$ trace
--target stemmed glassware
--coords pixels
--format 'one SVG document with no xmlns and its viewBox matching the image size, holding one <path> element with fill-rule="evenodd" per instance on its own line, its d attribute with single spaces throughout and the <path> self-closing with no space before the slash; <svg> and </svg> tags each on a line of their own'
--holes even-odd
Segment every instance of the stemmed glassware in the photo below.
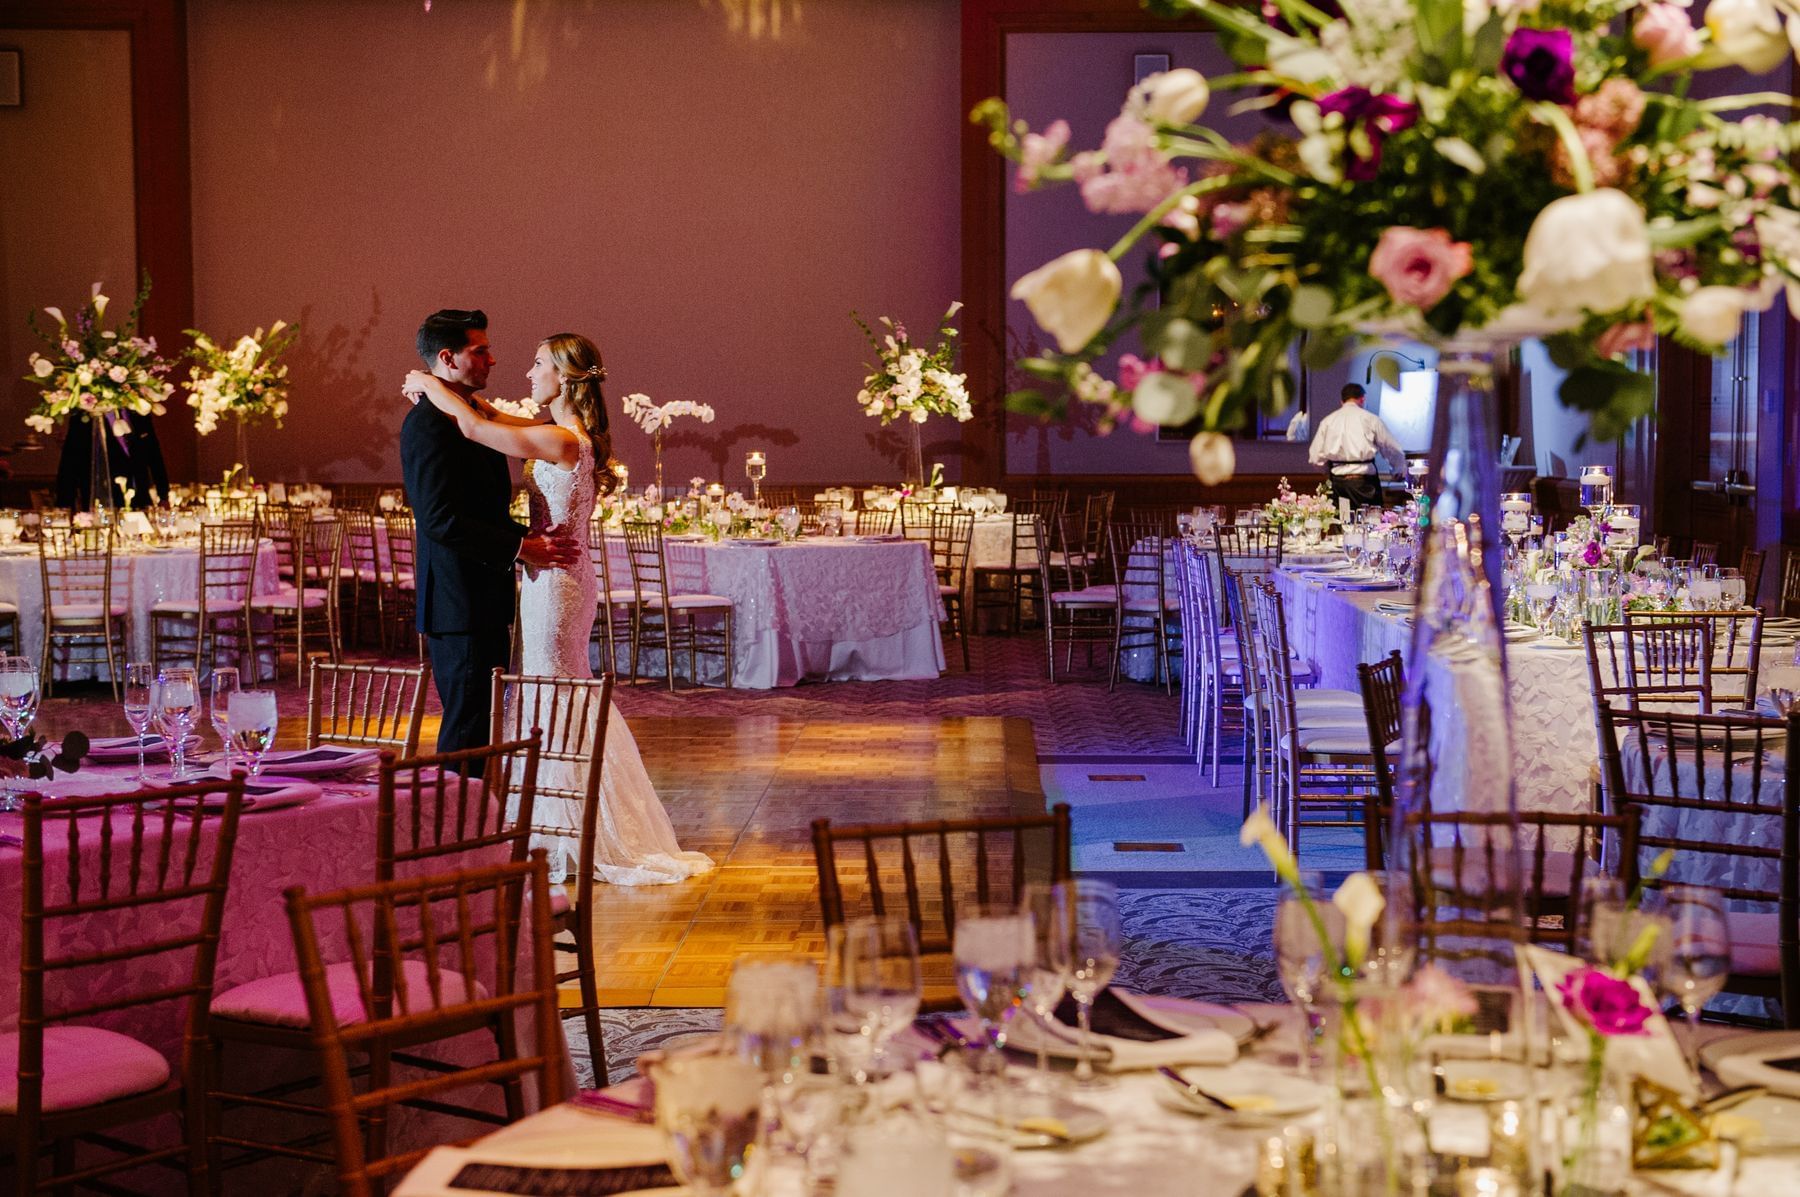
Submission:
<svg viewBox="0 0 1800 1197">
<path fill-rule="evenodd" d="M 1092 1066 L 1091 1012 L 1094 1000 L 1110 983 L 1119 963 L 1123 937 L 1116 886 L 1106 881 L 1079 877 L 1062 884 L 1068 894 L 1071 925 L 1071 965 L 1069 987 L 1078 1009 L 1080 1055 L 1074 1075 L 1076 1085 L 1086 1088 L 1112 1087 L 1113 1080 L 1097 1075 Z"/>
<path fill-rule="evenodd" d="M 1067 989 L 1071 967 L 1071 942 L 1072 923 L 1067 890 L 1059 886 L 1031 884 L 1023 891 L 1020 910 L 1032 918 L 1034 951 L 1026 974 L 1025 1004 L 1041 1025 L 1036 1031 L 1038 1077 L 1040 1086 L 1048 1092 L 1051 1078 L 1048 1062 L 1049 1029 Z"/>
<path fill-rule="evenodd" d="M 236 690 L 229 695 L 226 714 L 229 741 L 243 754 L 252 778 L 259 775 L 265 755 L 273 745 L 279 727 L 279 717 L 275 692 L 267 690 Z"/>
<path fill-rule="evenodd" d="M 746 1157 L 759 1134 L 763 1096 L 763 1072 L 752 1064 L 728 1054 L 671 1057 L 657 1062 L 648 1069 L 655 1084 L 655 1117 L 668 1143 L 670 1167 L 693 1197 L 723 1197 L 742 1174 Z"/>
<path fill-rule="evenodd" d="M 974 905 L 956 919 L 953 949 L 958 992 L 965 1006 L 979 1023 L 984 1040 L 995 1059 L 1005 1044 L 1007 1024 L 1024 1002 L 1036 957 L 1032 913 L 1006 904 Z"/>
<path fill-rule="evenodd" d="M 1720 594 L 1721 610 L 1739 610 L 1745 608 L 1747 604 L 1746 582 L 1739 569 L 1731 567 L 1720 567 L 1717 572 Z"/>
<path fill-rule="evenodd" d="M 147 662 L 129 662 L 124 669 L 122 706 L 126 720 L 133 730 L 137 744 L 137 780 L 141 784 L 146 780 L 145 739 L 152 720 L 152 706 L 155 678 L 152 665 Z"/>
<path fill-rule="evenodd" d="M 765 452 L 753 450 L 746 453 L 746 477 L 752 482 L 753 490 L 752 503 L 760 508 L 760 483 L 766 475 L 767 466 Z"/>
<path fill-rule="evenodd" d="M 786 506 L 781 509 L 776 517 L 778 525 L 788 539 L 794 538 L 797 534 L 802 523 L 802 514 L 796 506 Z"/>
<path fill-rule="evenodd" d="M 196 672 L 192 667 L 166 667 L 158 674 L 153 699 L 153 715 L 163 736 L 169 743 L 172 756 L 171 780 L 179 782 L 187 778 L 186 761 L 187 738 L 197 719 L 200 708 L 199 685 Z"/>
<path fill-rule="evenodd" d="M 1663 892 L 1663 914 L 1671 925 L 1652 952 L 1657 982 L 1663 993 L 1679 1002 L 1689 1022 L 1689 1055 L 1694 1058 L 1699 1016 L 1706 1004 L 1722 990 L 1731 968 L 1731 939 L 1723 895 L 1715 888 L 1691 885 L 1669 885 Z"/>
<path fill-rule="evenodd" d="M 1317 928 L 1298 897 L 1285 896 L 1277 908 L 1274 932 L 1279 982 L 1290 1001 L 1302 1013 L 1298 1064 L 1303 1073 L 1310 1075 L 1314 1070 L 1314 1051 L 1324 1024 L 1317 1002 L 1326 980 L 1325 952 Z M 1304 880 L 1308 890 L 1315 895 L 1315 908 L 1326 924 L 1328 934 L 1341 938 L 1343 923 L 1341 912 L 1321 896 L 1321 878 L 1310 874 Z"/>
<path fill-rule="evenodd" d="M 240 690 L 239 670 L 234 667 L 215 667 L 210 678 L 209 714 L 211 724 L 221 739 L 224 755 L 224 764 L 228 773 L 233 760 L 233 748 L 228 711 L 231 696 Z"/>
<path fill-rule="evenodd" d="M 840 982 L 842 1011 L 855 1025 L 870 1049 L 869 1070 L 874 1071 L 885 1063 L 886 1044 L 916 1019 L 922 998 L 922 978 L 916 932 L 906 918 L 881 917 L 849 920 L 844 927 Z"/>
<path fill-rule="evenodd" d="M 39 702 L 39 675 L 36 665 L 26 656 L 0 656 L 0 721 L 9 739 L 16 740 L 28 734 L 35 720 Z M 0 810 L 12 810 L 18 807 L 12 780 L 9 776 L 0 790 Z"/>
</svg>

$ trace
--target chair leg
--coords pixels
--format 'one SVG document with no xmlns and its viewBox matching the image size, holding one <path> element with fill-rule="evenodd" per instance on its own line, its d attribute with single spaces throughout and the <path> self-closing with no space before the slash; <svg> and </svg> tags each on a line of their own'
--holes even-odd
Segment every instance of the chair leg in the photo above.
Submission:
<svg viewBox="0 0 1800 1197">
<path fill-rule="evenodd" d="M 597 978 L 597 963 L 594 956 L 591 929 L 585 927 L 577 919 L 575 932 L 583 1017 L 588 1040 L 590 1059 L 594 1069 L 596 1086 L 604 1088 L 609 1082 L 607 1062 L 599 1009 Z"/>
<path fill-rule="evenodd" d="M 725 637 L 725 684 L 727 689 L 732 688 L 734 679 L 735 630 L 734 624 L 735 608 L 726 608 L 724 615 Z"/>
</svg>

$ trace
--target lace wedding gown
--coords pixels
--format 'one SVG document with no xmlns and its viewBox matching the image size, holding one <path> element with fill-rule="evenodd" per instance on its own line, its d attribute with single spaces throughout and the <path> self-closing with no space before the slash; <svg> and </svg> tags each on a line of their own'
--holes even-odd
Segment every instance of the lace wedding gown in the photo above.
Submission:
<svg viewBox="0 0 1800 1197">
<path fill-rule="evenodd" d="M 527 482 L 533 528 L 559 526 L 571 531 L 581 552 L 577 568 L 527 571 L 520 593 L 522 673 L 528 675 L 590 678 L 589 643 L 597 612 L 598 582 L 588 557 L 589 533 L 597 493 L 592 445 L 581 433 L 579 460 L 571 471 L 540 460 L 528 464 Z M 629 886 L 675 883 L 715 867 L 706 854 L 681 851 L 666 812 L 649 779 L 633 736 L 615 704 L 608 712 L 599 820 L 592 868 L 600 881 Z M 537 831 L 531 845 L 547 849 L 552 877 L 572 875 L 577 867 L 581 813 L 579 800 L 540 794 L 534 816 Z M 539 786 L 582 793 L 586 784 L 585 765 L 560 761 L 540 762 Z"/>
</svg>

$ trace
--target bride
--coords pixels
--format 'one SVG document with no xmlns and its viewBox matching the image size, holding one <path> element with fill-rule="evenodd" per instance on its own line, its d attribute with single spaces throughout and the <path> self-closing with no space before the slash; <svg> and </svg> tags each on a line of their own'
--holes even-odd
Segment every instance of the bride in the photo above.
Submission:
<svg viewBox="0 0 1800 1197">
<path fill-rule="evenodd" d="M 533 526 L 566 528 L 582 551 L 577 568 L 527 570 L 519 593 L 523 675 L 590 678 L 589 643 L 597 613 L 598 583 L 588 555 L 591 520 L 599 488 L 612 486 L 608 421 L 600 385 L 606 374 L 597 348 L 583 336 L 561 332 L 540 343 L 528 376 L 533 401 L 552 418 L 548 423 L 507 415 L 476 396 L 472 407 L 431 374 L 415 370 L 403 387 L 409 395 L 422 396 L 455 420 L 463 437 L 526 462 L 526 482 Z M 618 885 L 672 884 L 714 867 L 708 855 L 680 850 L 664 807 L 654 791 L 629 728 L 615 705 L 608 711 L 599 821 L 592 867 L 597 878 Z M 547 848 L 553 881 L 576 870 L 581 813 L 579 799 L 563 798 L 539 803 L 532 846 Z M 540 764 L 540 786 L 565 792 L 585 792 L 585 765 L 546 760 Z"/>
</svg>

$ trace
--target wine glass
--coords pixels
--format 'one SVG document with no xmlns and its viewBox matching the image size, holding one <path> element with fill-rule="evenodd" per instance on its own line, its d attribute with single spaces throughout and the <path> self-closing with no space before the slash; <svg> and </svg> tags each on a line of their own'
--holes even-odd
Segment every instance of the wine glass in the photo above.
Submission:
<svg viewBox="0 0 1800 1197">
<path fill-rule="evenodd" d="M 1274 931 L 1278 978 L 1289 1000 L 1302 1015 L 1298 1063 L 1303 1073 L 1311 1075 L 1314 1070 L 1314 1050 L 1323 1029 L 1323 1020 L 1317 1001 L 1327 980 L 1324 945 L 1313 919 L 1299 897 L 1283 897 L 1277 909 Z M 1322 885 L 1316 877 L 1306 882 L 1308 892 L 1314 896 L 1313 905 L 1333 942 L 1343 942 L 1343 914 L 1327 900 L 1321 899 Z"/>
<path fill-rule="evenodd" d="M 39 702 L 39 677 L 37 668 L 28 657 L 7 655 L 0 657 L 0 721 L 9 739 L 16 740 L 28 734 L 35 720 Z M 14 810 L 17 806 L 12 777 L 8 776 L 0 793 L 0 810 Z"/>
<path fill-rule="evenodd" d="M 1077 1085 L 1088 1089 L 1111 1087 L 1114 1082 L 1093 1072 L 1091 1016 L 1093 1001 L 1110 982 L 1118 966 L 1123 938 L 1116 886 L 1106 881 L 1079 877 L 1062 884 L 1069 896 L 1071 928 L 1071 967 L 1069 989 L 1078 1006 L 1080 1057 L 1073 1077 Z"/>
<path fill-rule="evenodd" d="M 655 1121 L 668 1142 L 670 1167 L 694 1197 L 722 1197 L 743 1174 L 745 1158 L 760 1129 L 764 1073 L 754 1065 L 729 1054 L 666 1057 L 648 1068 L 655 1087 Z"/>
<path fill-rule="evenodd" d="M 785 1076 L 804 1071 L 810 1054 L 807 1049 L 818 1028 L 819 975 L 815 962 L 790 956 L 748 955 L 734 960 L 727 988 L 723 1025 L 724 1039 L 736 1056 L 759 1066 L 768 1082 L 779 1083 Z"/>
<path fill-rule="evenodd" d="M 1697 1060 L 1697 1027 L 1702 1008 L 1722 990 L 1731 968 L 1731 939 L 1723 895 L 1715 888 L 1692 885 L 1670 885 L 1664 889 L 1663 913 L 1670 925 L 1652 949 L 1659 989 L 1680 1004 L 1689 1021 L 1689 1056 Z"/>
<path fill-rule="evenodd" d="M 138 756 L 137 779 L 141 785 L 146 779 L 145 754 L 145 738 L 152 720 L 152 704 L 155 676 L 151 663 L 139 661 L 127 663 L 124 671 L 122 704 L 125 717 L 135 734 Z"/>
<path fill-rule="evenodd" d="M 1362 529 L 1354 525 L 1347 525 L 1341 531 L 1341 547 L 1349 566 L 1355 567 L 1358 563 L 1363 547 L 1364 533 Z"/>
<path fill-rule="evenodd" d="M 1746 583 L 1739 569 L 1731 567 L 1720 567 L 1717 572 L 1720 589 L 1721 608 L 1725 610 L 1739 610 L 1745 608 L 1747 596 Z"/>
<path fill-rule="evenodd" d="M 186 740 L 197 719 L 200 707 L 199 688 L 196 672 L 192 667 L 166 667 L 158 675 L 153 702 L 153 713 L 161 732 L 170 745 L 172 756 L 171 780 L 178 782 L 186 779 Z"/>
<path fill-rule="evenodd" d="M 1047 1092 L 1051 1088 L 1047 1049 L 1050 1037 L 1048 1033 L 1067 988 L 1071 966 L 1070 943 L 1072 930 L 1067 891 L 1051 885 L 1033 884 L 1027 886 L 1022 895 L 1020 910 L 1032 917 L 1034 950 L 1026 975 L 1025 1004 L 1041 1025 L 1036 1031 L 1039 1086 Z"/>
<path fill-rule="evenodd" d="M 995 1059 L 1005 1044 L 1007 1024 L 1024 1002 L 1035 957 L 1032 914 L 1009 904 L 978 904 L 959 914 L 956 923 L 953 950 L 959 997 L 980 1025 L 984 1040 Z"/>
<path fill-rule="evenodd" d="M 802 522 L 802 514 L 796 506 L 787 506 L 780 509 L 777 518 L 778 525 L 789 540 L 797 535 Z"/>
<path fill-rule="evenodd" d="M 275 692 L 267 690 L 237 690 L 228 697 L 227 722 L 230 741 L 243 754 L 252 777 L 259 776 L 264 757 L 273 744 L 278 730 L 279 718 Z"/>
<path fill-rule="evenodd" d="M 231 695 L 240 690 L 239 670 L 234 667 L 216 667 L 213 671 L 210 682 L 209 713 L 211 724 L 221 739 L 225 757 L 224 763 L 228 773 L 233 760 L 233 748 L 229 723 L 228 710 Z"/>
<path fill-rule="evenodd" d="M 884 1062 L 887 1043 L 916 1019 L 922 998 L 922 980 L 916 931 L 905 918 L 880 917 L 850 920 L 845 924 L 842 965 L 842 1006 L 870 1045 L 870 1069 L 875 1070 Z"/>
</svg>

